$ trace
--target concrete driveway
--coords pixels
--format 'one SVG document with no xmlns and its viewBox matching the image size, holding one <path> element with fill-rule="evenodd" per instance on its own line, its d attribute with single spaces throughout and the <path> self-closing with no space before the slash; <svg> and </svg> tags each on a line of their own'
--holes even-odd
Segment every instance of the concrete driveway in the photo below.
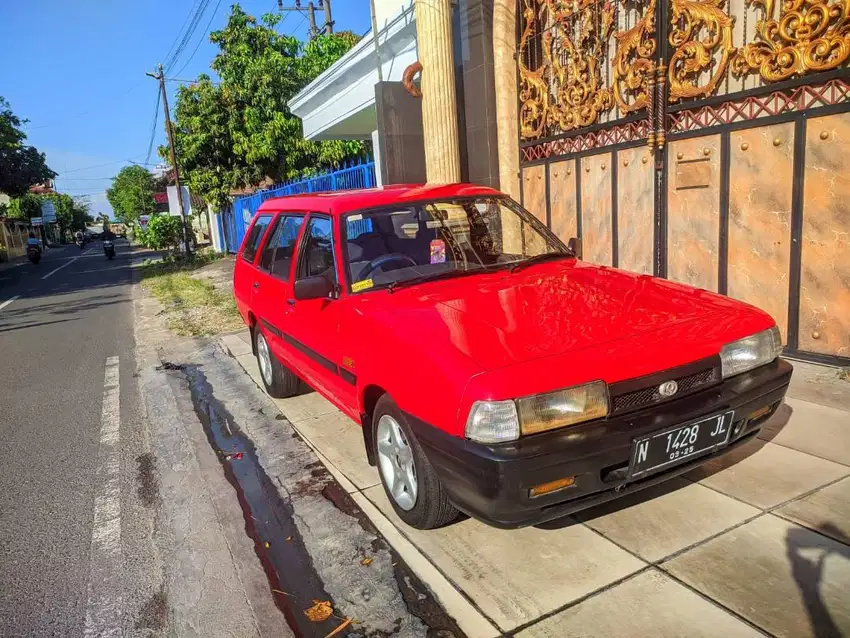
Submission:
<svg viewBox="0 0 850 638">
<path fill-rule="evenodd" d="M 380 485 L 377 470 L 366 463 L 360 428 L 315 392 L 275 402 L 298 433 L 316 450 L 326 466 L 470 637 L 510 634 L 524 637 L 615 636 L 835 636 L 850 634 L 850 383 L 836 379 L 835 370 L 796 363 L 795 381 L 785 405 L 748 446 L 663 485 L 544 526 L 504 532 L 467 518 L 441 529 L 424 532 L 406 526 L 395 515 Z M 222 344 L 261 386 L 247 331 L 223 338 Z"/>
</svg>

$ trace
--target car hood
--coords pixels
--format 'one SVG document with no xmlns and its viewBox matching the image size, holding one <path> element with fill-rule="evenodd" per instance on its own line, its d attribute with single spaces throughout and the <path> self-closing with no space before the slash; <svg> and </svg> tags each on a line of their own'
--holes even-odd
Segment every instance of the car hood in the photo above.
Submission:
<svg viewBox="0 0 850 638">
<path fill-rule="evenodd" d="M 394 324 L 387 329 L 422 327 L 426 333 L 438 330 L 457 349 L 487 371 L 534 361 L 571 366 L 603 358 L 609 359 L 607 369 L 619 370 L 595 377 L 611 382 L 671 367 L 718 353 L 723 344 L 774 325 L 768 315 L 743 303 L 716 294 L 645 275 L 569 260 L 532 266 L 515 273 L 503 271 L 414 286 L 389 295 L 392 311 L 384 315 Z M 609 361 L 620 354 L 635 360 L 630 364 Z M 432 343 L 433 334 L 422 334 L 423 343 Z M 642 359 L 640 353 L 643 348 L 653 348 Z"/>
</svg>

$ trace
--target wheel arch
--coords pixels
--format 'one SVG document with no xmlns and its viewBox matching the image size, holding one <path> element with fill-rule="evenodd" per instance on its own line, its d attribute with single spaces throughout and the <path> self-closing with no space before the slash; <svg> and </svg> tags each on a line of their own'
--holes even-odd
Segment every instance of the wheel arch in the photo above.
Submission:
<svg viewBox="0 0 850 638">
<path fill-rule="evenodd" d="M 372 466 L 377 466 L 377 460 L 374 445 L 372 422 L 375 407 L 382 396 L 387 393 L 385 389 L 375 384 L 371 384 L 364 387 L 362 394 L 362 401 L 361 424 L 368 463 Z"/>
</svg>

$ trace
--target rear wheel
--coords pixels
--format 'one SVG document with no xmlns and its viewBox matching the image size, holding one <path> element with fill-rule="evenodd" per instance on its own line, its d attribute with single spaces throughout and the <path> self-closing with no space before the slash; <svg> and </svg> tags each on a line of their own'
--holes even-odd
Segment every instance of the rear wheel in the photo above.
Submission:
<svg viewBox="0 0 850 638">
<path fill-rule="evenodd" d="M 440 481 L 409 426 L 402 412 L 388 395 L 384 395 L 377 403 L 372 419 L 373 437 L 381 480 L 391 504 L 399 517 L 407 524 L 419 529 L 431 529 L 443 526 L 456 518 L 459 512 L 451 503 Z"/>
<path fill-rule="evenodd" d="M 253 329 L 254 335 L 256 356 L 262 380 L 268 394 L 274 398 L 286 398 L 297 394 L 300 384 L 299 378 L 280 363 L 272 352 L 265 337 L 259 327 Z"/>
</svg>

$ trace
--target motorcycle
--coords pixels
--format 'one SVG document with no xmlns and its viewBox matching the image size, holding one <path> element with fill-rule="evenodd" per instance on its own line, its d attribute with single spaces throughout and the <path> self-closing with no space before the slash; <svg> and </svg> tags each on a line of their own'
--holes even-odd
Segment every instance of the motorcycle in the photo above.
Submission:
<svg viewBox="0 0 850 638">
<path fill-rule="evenodd" d="M 29 245 L 27 248 L 27 256 L 30 261 L 34 264 L 39 264 L 41 257 L 41 250 L 38 246 L 34 245 Z"/>
<path fill-rule="evenodd" d="M 103 245 L 104 253 L 109 260 L 112 260 L 115 256 L 115 249 L 113 241 L 109 240 L 104 240 Z"/>
<path fill-rule="evenodd" d="M 81 251 L 85 248 L 85 240 L 83 239 L 77 239 L 75 242 Z"/>
</svg>

